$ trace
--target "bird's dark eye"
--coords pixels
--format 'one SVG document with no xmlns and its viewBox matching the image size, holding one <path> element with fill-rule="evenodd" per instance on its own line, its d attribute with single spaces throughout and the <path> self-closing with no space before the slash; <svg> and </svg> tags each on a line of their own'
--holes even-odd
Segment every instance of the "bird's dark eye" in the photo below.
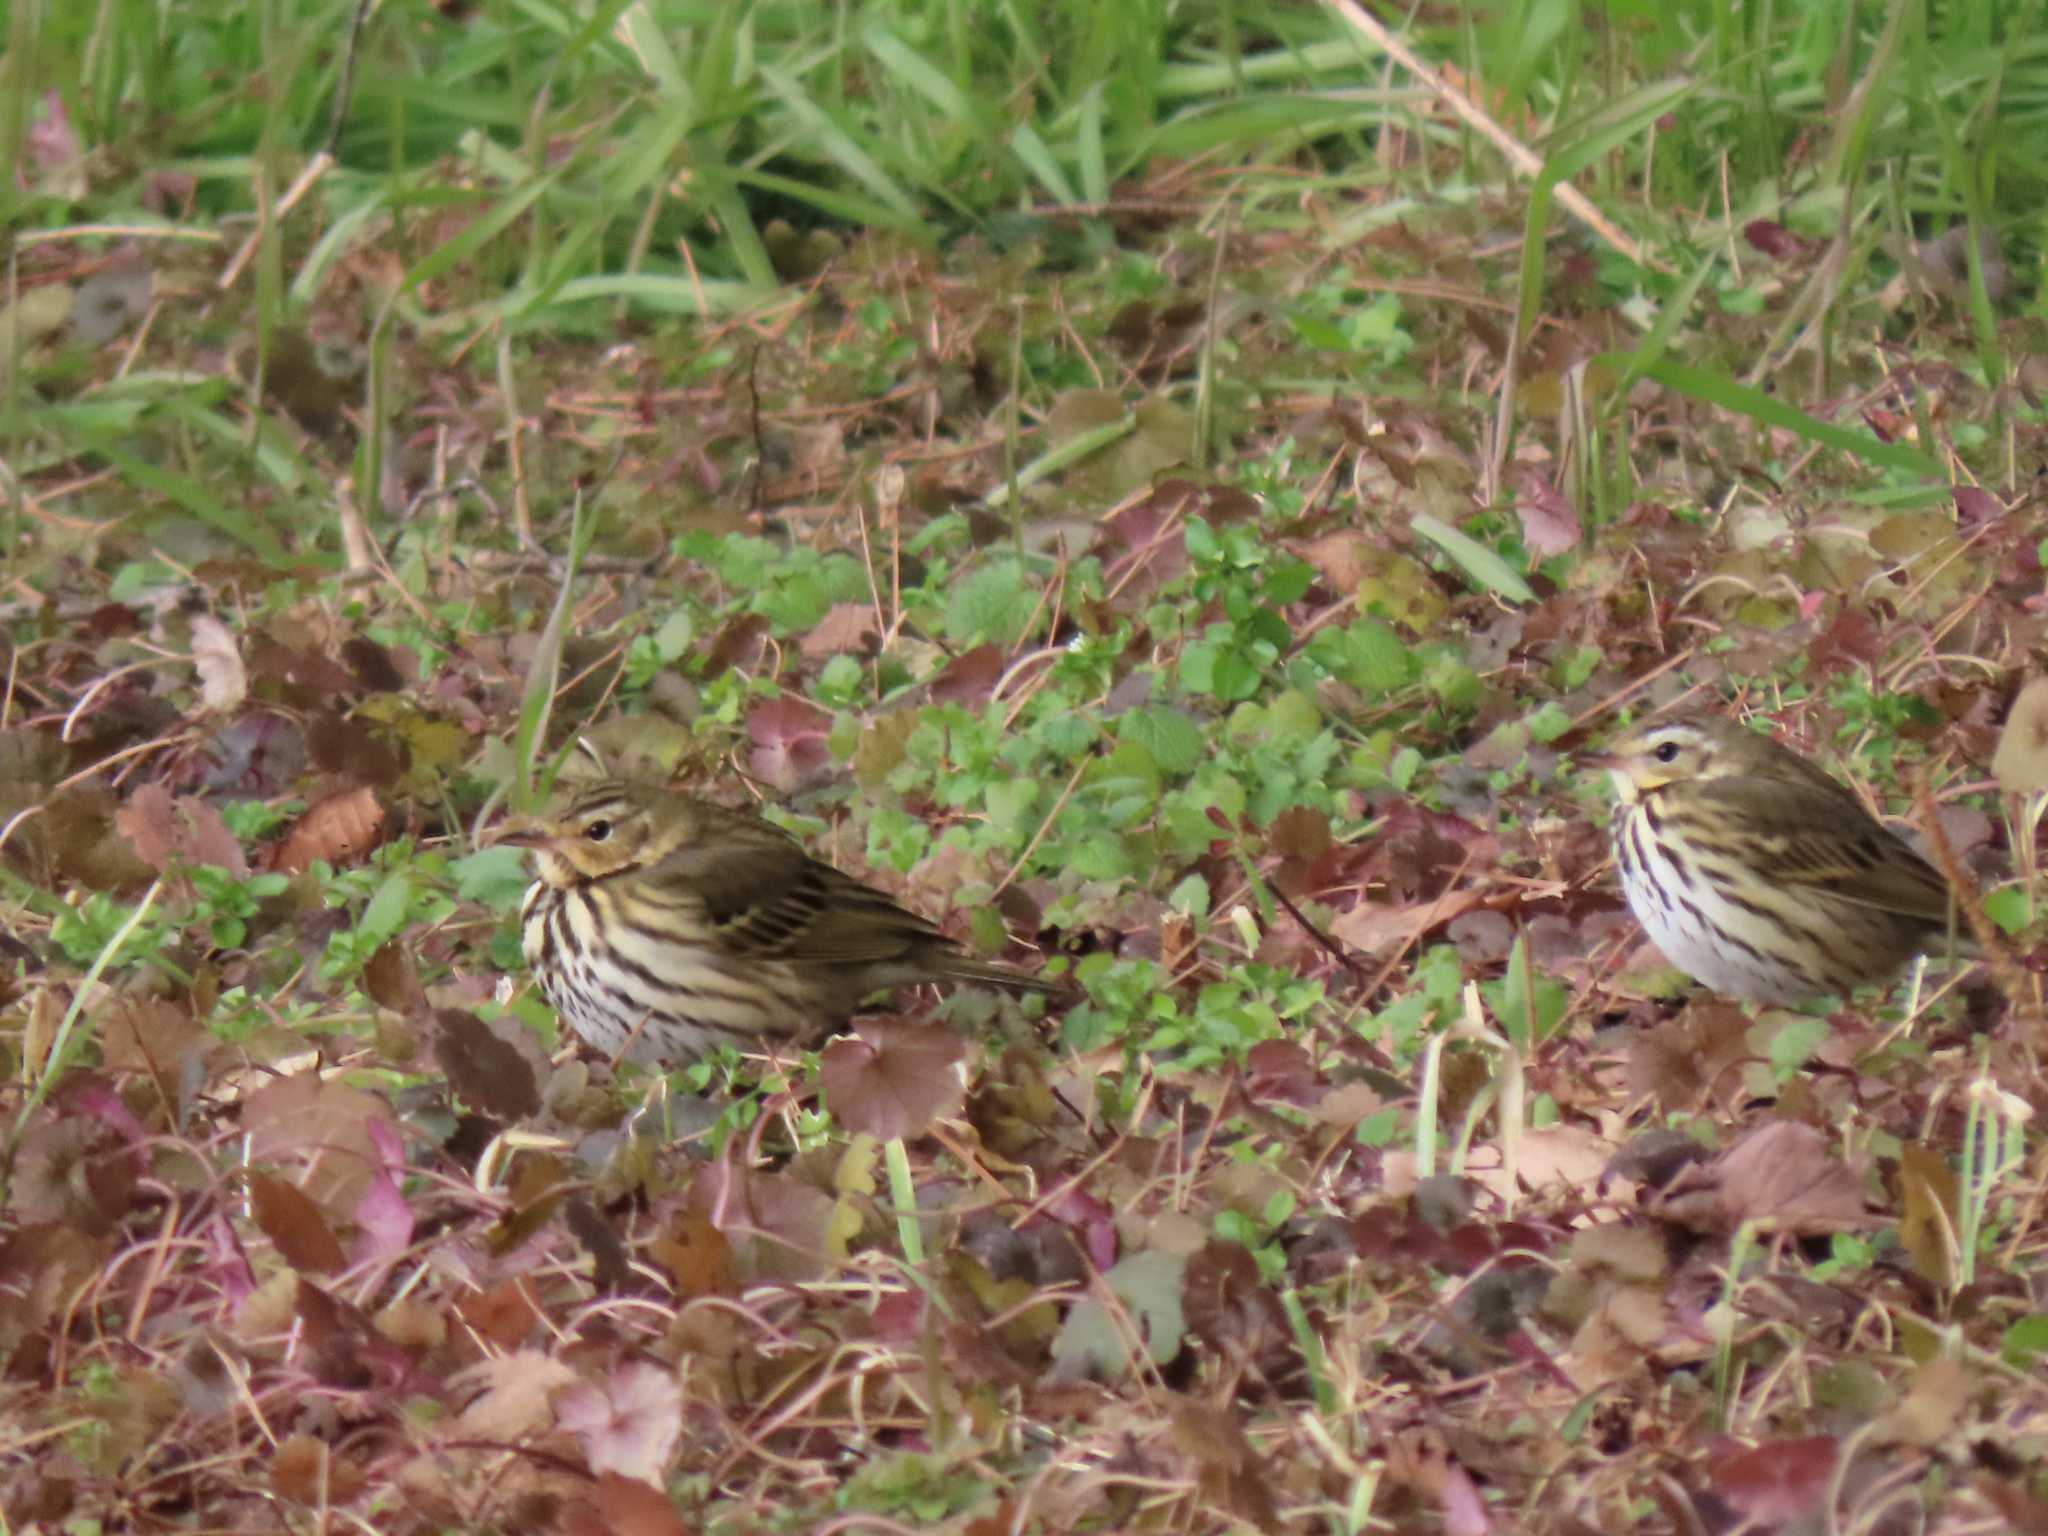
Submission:
<svg viewBox="0 0 2048 1536">
<path fill-rule="evenodd" d="M 587 840 L 593 843 L 604 843 L 610 836 L 614 827 L 610 820 L 600 819 L 590 823 L 586 828 L 584 834 Z"/>
<path fill-rule="evenodd" d="M 1659 744 L 1654 750 L 1653 754 L 1659 762 L 1668 764 L 1674 761 L 1679 754 L 1680 748 L 1678 743 L 1674 741 L 1666 741 Z"/>
</svg>

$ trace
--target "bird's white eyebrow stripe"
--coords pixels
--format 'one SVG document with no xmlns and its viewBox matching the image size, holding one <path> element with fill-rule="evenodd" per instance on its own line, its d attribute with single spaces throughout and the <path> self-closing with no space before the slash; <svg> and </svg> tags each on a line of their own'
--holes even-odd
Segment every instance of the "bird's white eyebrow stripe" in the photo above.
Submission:
<svg viewBox="0 0 2048 1536">
<path fill-rule="evenodd" d="M 579 820 L 601 813 L 614 813 L 628 808 L 630 803 L 626 795 L 618 791 L 608 791 L 580 800 L 573 805 L 568 813 L 568 819 Z"/>
</svg>

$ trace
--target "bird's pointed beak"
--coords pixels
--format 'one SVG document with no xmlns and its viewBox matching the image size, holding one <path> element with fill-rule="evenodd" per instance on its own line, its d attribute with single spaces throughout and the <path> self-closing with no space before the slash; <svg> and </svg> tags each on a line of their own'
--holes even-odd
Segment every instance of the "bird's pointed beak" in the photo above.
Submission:
<svg viewBox="0 0 2048 1536">
<path fill-rule="evenodd" d="M 1573 764 L 1581 770 L 1604 771 L 1613 771 L 1621 766 L 1622 760 L 1618 754 L 1603 749 L 1601 750 L 1581 750 L 1573 755 Z"/>
<path fill-rule="evenodd" d="M 490 846 L 512 846 L 522 848 L 540 848 L 551 846 L 552 840 L 544 828 L 537 823 L 525 818 L 515 818 L 494 830 L 488 841 Z"/>
</svg>

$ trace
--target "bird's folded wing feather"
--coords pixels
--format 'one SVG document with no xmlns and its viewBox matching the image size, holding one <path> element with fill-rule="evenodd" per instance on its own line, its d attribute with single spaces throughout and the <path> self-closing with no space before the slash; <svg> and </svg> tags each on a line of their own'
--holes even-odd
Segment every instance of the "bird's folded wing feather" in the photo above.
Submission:
<svg viewBox="0 0 2048 1536">
<path fill-rule="evenodd" d="M 805 854 L 797 845 L 771 833 L 739 845 L 683 847 L 672 852 L 655 867 L 654 879 L 684 884 L 698 895 L 722 942 L 738 954 L 825 964 L 857 964 L 898 958 L 912 948 L 942 938 L 936 929 L 875 891 Z"/>
<path fill-rule="evenodd" d="M 1758 859 L 1787 886 L 1827 890 L 1829 894 L 1883 910 L 1938 922 L 1946 919 L 1951 901 L 1948 887 L 1938 872 L 1889 829 L 1869 821 L 1847 791 L 1837 786 L 1746 780 L 1709 781 L 1698 786 L 1704 798 L 1725 803 L 1730 821 L 1756 842 Z"/>
</svg>

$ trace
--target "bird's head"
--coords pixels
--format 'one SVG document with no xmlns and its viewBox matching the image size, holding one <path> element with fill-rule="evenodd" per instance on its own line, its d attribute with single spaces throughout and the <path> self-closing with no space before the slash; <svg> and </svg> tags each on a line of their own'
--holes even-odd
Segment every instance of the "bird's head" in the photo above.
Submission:
<svg viewBox="0 0 2048 1536">
<path fill-rule="evenodd" d="M 676 839 L 665 834 L 659 795 L 616 781 L 589 787 L 557 814 L 516 822 L 497 837 L 497 842 L 533 849 L 539 880 L 556 890 L 605 879 L 658 861 Z"/>
<path fill-rule="evenodd" d="M 1688 718 L 1656 722 L 1635 728 L 1601 752 L 1580 754 L 1580 765 L 1607 771 L 1622 802 L 1631 805 L 1675 782 L 1734 777 L 1767 777 L 1782 772 L 1787 752 L 1767 739 L 1735 723 L 1709 718 Z"/>
</svg>

